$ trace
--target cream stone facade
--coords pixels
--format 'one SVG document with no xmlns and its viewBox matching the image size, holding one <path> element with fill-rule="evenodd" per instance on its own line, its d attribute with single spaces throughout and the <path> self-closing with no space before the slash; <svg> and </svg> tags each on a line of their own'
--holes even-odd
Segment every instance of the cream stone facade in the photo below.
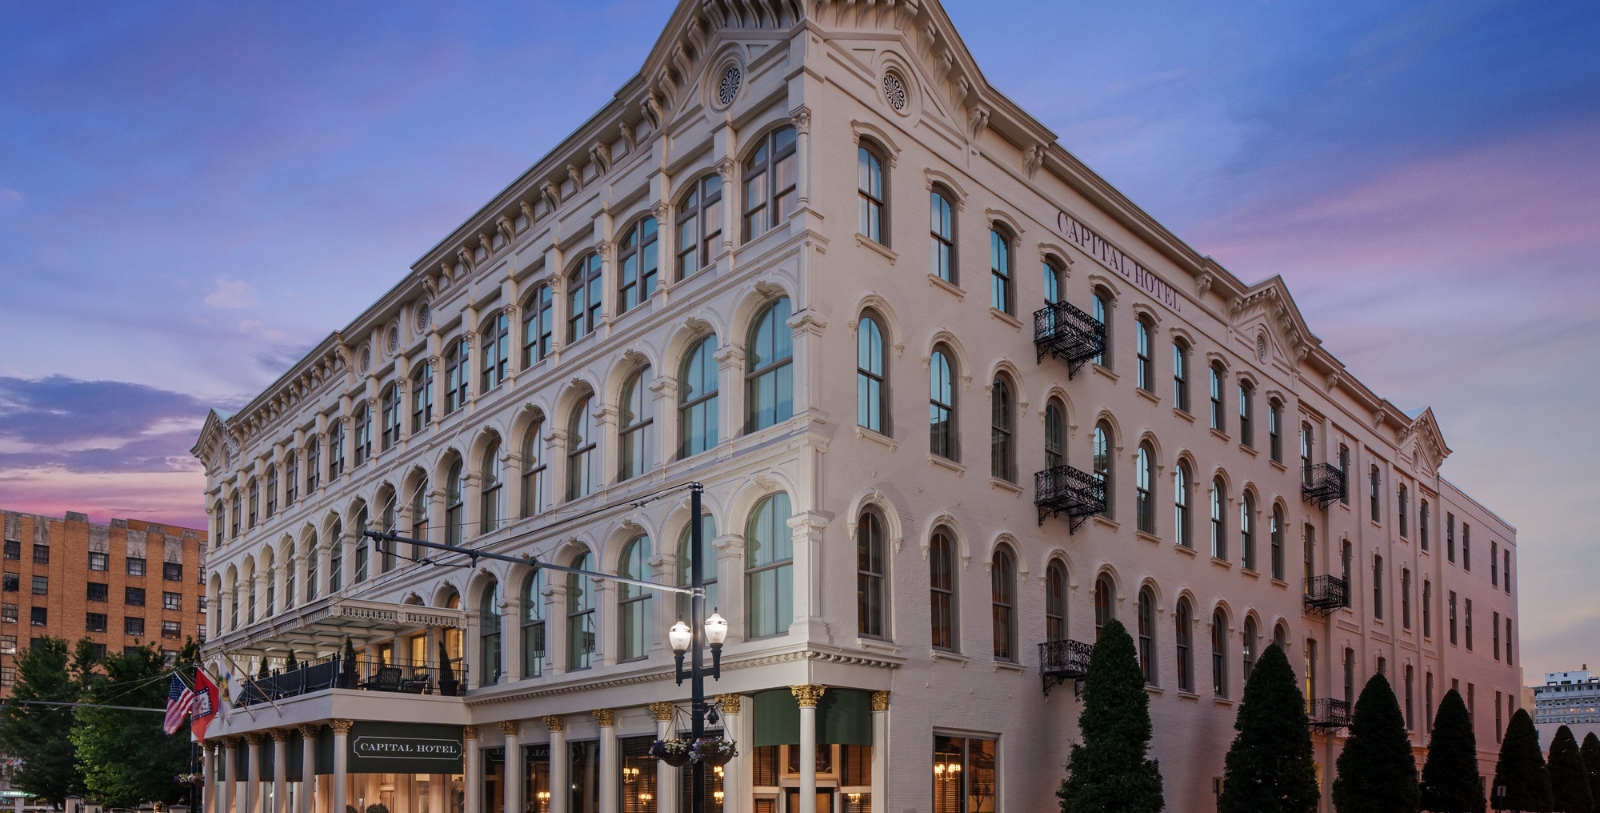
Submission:
<svg viewBox="0 0 1600 813">
<path fill-rule="evenodd" d="M 205 463 L 217 547 L 210 560 L 208 661 L 224 671 L 278 671 L 212 729 L 213 813 L 329 813 L 382 800 L 393 813 L 609 813 L 680 809 L 680 771 L 640 755 L 641 745 L 685 726 L 665 630 L 679 615 L 675 596 L 439 552 L 376 549 L 358 534 L 365 527 L 674 584 L 683 578 L 689 482 L 703 483 L 716 582 L 709 597 L 733 628 L 723 657 L 721 729 L 742 751 L 715 779 L 719 811 L 1049 811 L 1077 726 L 1080 655 L 1109 615 L 1139 637 L 1168 809 L 1209 812 L 1249 663 L 1276 639 L 1300 672 L 1317 721 L 1316 751 L 1326 791 L 1347 707 L 1372 672 L 1386 672 L 1407 712 L 1420 757 L 1434 704 L 1455 685 L 1473 708 L 1485 771 L 1491 770 L 1502 716 L 1520 704 L 1514 528 L 1440 476 L 1449 450 L 1430 411 L 1404 412 L 1357 381 L 1312 333 L 1279 276 L 1249 285 L 1178 239 L 1061 147 L 1048 130 L 987 84 L 937 1 L 714 0 L 680 4 L 640 73 L 582 127 L 420 259 L 403 280 L 235 415 L 211 414 L 193 451 Z M 400 751 L 436 739 L 450 761 L 381 771 L 374 742 Z M 332 659 L 348 641 L 357 653 L 354 683 Z M 800 770 L 799 741 L 822 742 L 815 770 Z"/>
</svg>

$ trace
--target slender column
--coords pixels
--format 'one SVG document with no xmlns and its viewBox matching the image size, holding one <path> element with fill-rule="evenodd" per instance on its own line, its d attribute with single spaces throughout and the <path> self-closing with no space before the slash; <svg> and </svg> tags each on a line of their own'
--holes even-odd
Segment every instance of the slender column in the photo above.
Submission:
<svg viewBox="0 0 1600 813">
<path fill-rule="evenodd" d="M 261 791 L 260 759 L 261 755 L 262 734 L 257 731 L 244 735 L 248 745 L 248 765 L 246 790 L 243 805 L 241 805 L 241 813 L 261 813 L 260 797 Z"/>
<path fill-rule="evenodd" d="M 614 709 L 596 709 L 592 713 L 599 725 L 599 769 L 601 778 L 598 799 L 600 813 L 620 813 L 620 800 L 617 779 L 620 775 L 619 756 L 619 745 L 616 735 Z"/>
<path fill-rule="evenodd" d="M 330 723 L 334 733 L 333 774 L 333 785 L 327 813 L 343 813 L 344 809 L 349 803 L 347 798 L 348 792 L 347 761 L 348 734 L 354 722 L 350 720 L 335 720 Z"/>
<path fill-rule="evenodd" d="M 445 786 L 449 779 L 447 775 L 435 774 L 430 776 L 428 803 L 428 813 L 445 813 L 446 809 L 446 790 Z"/>
<path fill-rule="evenodd" d="M 669 813 L 678 809 L 677 799 L 679 784 L 678 769 L 668 765 L 665 761 L 657 760 L 656 810 Z M 648 708 L 657 722 L 657 738 L 664 741 L 674 738 L 673 726 L 674 704 L 667 702 L 659 701 L 650 703 Z"/>
<path fill-rule="evenodd" d="M 882 805 L 886 803 L 886 770 L 889 744 L 888 727 L 890 691 L 879 691 L 872 694 L 873 749 L 871 767 L 871 804 Z"/>
<path fill-rule="evenodd" d="M 815 764 L 816 738 L 816 708 L 826 688 L 822 685 L 811 684 L 791 686 L 791 691 L 798 701 L 800 720 L 800 748 L 799 811 L 790 813 L 819 813 L 816 809 L 816 768 Z"/>
<path fill-rule="evenodd" d="M 465 750 L 464 759 L 464 813 L 482 813 L 482 793 L 484 780 L 482 758 L 478 745 L 478 726 L 465 726 L 463 732 Z"/>
<path fill-rule="evenodd" d="M 238 790 L 237 784 L 238 778 L 236 751 L 238 739 L 229 737 L 223 740 L 224 769 L 226 774 L 221 801 L 221 813 L 230 813 Z"/>
<path fill-rule="evenodd" d="M 287 773 L 289 729 L 272 729 L 270 733 L 273 743 L 273 806 L 272 813 L 288 813 L 288 786 Z"/>
<path fill-rule="evenodd" d="M 723 778 L 724 800 L 721 813 L 742 813 L 747 807 L 742 785 L 743 765 L 747 757 L 741 753 L 725 764 Z M 725 694 L 718 697 L 723 719 L 724 737 L 731 741 L 742 743 L 746 741 L 741 728 L 741 696 L 737 694 Z"/>
<path fill-rule="evenodd" d="M 558 715 L 551 715 L 543 718 L 549 730 L 550 738 L 549 786 L 551 795 L 548 813 L 568 813 L 571 794 L 569 776 L 571 758 L 566 746 L 564 730 L 564 718 Z"/>
<path fill-rule="evenodd" d="M 201 809 L 203 813 L 220 813 L 216 809 L 216 799 L 217 777 L 216 764 L 218 748 L 215 743 L 202 743 L 202 764 L 203 782 L 201 790 Z"/>
<path fill-rule="evenodd" d="M 303 724 L 298 727 L 302 736 L 301 769 L 302 776 L 297 813 L 315 813 L 315 789 L 317 780 L 315 770 L 315 745 L 321 729 L 321 724 Z"/>
<path fill-rule="evenodd" d="M 504 813 L 516 813 L 524 809 L 520 800 L 524 782 L 524 759 L 519 737 L 520 725 L 515 721 L 502 721 L 501 727 L 505 737 L 505 757 L 503 774 L 504 796 Z"/>
</svg>

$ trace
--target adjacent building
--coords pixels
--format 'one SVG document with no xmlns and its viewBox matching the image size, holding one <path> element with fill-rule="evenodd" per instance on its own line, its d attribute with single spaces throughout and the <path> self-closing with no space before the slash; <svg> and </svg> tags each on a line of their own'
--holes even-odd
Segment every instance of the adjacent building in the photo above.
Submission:
<svg viewBox="0 0 1600 813">
<path fill-rule="evenodd" d="M 1570 725 L 1600 723 L 1600 679 L 1591 675 L 1586 664 L 1578 671 L 1545 673 L 1545 684 L 1532 687 L 1535 703 L 1535 721 L 1539 724 Z"/>
<path fill-rule="evenodd" d="M 578 130 L 443 239 L 355 320 L 333 332 L 235 415 L 210 414 L 192 451 L 204 463 L 216 547 L 206 657 L 220 671 L 270 671 L 212 731 L 210 811 L 328 813 L 381 801 L 394 813 L 629 813 L 684 809 L 684 772 L 648 757 L 650 742 L 688 728 L 665 631 L 684 611 L 674 594 L 369 540 L 367 528 L 673 585 L 687 582 L 690 523 L 706 529 L 710 601 L 731 624 L 718 692 L 721 732 L 741 753 L 712 774 L 714 809 L 731 813 L 1050 810 L 1082 708 L 1074 693 L 1089 645 L 1113 617 L 1136 635 L 1170 810 L 1209 811 L 1245 680 L 1266 645 L 1282 645 L 1304 681 L 1325 790 L 1355 695 L 1375 672 L 1392 682 L 1419 754 L 1443 692 L 1458 688 L 1473 713 L 1486 773 L 1508 714 L 1520 705 L 1515 528 L 1440 475 L 1450 450 L 1431 410 L 1402 411 L 1354 377 L 1311 331 L 1280 276 L 1249 284 L 1183 242 L 1057 143 L 1053 134 L 986 82 L 937 0 L 867 4 L 832 0 L 683 1 L 640 72 Z M 689 516 L 688 483 L 705 486 L 704 514 Z"/>
</svg>

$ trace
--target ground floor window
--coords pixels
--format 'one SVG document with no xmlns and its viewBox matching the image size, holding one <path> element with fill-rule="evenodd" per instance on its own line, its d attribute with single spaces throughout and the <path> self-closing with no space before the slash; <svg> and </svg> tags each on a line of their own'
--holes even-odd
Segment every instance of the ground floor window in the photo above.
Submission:
<svg viewBox="0 0 1600 813">
<path fill-rule="evenodd" d="M 934 813 L 993 813 L 996 809 L 996 741 L 988 739 L 953 737 L 935 735 L 933 759 Z"/>
<path fill-rule="evenodd" d="M 817 810 L 822 813 L 841 810 L 845 813 L 868 813 L 872 810 L 871 787 L 871 769 L 873 750 L 870 745 L 818 744 L 812 757 L 817 779 Z M 753 748 L 751 753 L 752 783 L 755 796 L 754 813 L 778 813 L 781 809 L 792 813 L 799 810 L 799 783 L 802 752 L 798 745 L 767 745 Z M 686 801 L 681 810 L 688 810 Z"/>
<path fill-rule="evenodd" d="M 550 800 L 549 761 L 550 747 L 547 743 L 535 745 L 524 746 L 525 773 L 524 784 L 524 806 L 529 813 L 545 813 L 550 810 Z"/>
<path fill-rule="evenodd" d="M 619 738 L 621 761 L 621 813 L 655 813 L 657 809 L 657 760 L 648 753 L 655 738 L 651 736 Z"/>
</svg>

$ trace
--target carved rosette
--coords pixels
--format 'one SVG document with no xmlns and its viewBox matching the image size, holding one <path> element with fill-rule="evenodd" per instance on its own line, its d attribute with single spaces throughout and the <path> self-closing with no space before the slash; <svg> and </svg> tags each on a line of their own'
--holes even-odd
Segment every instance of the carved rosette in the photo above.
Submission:
<svg viewBox="0 0 1600 813">
<path fill-rule="evenodd" d="M 507 720 L 500 723 L 501 729 L 506 736 L 517 736 L 520 732 L 520 726 L 518 722 L 513 720 Z"/>
<path fill-rule="evenodd" d="M 815 708 L 826 690 L 826 686 L 817 684 L 808 684 L 806 685 L 794 685 L 790 687 L 799 707 L 806 708 Z"/>
<path fill-rule="evenodd" d="M 737 694 L 724 694 L 717 697 L 719 706 L 724 714 L 739 714 L 741 709 L 741 702 L 742 696 Z"/>
<path fill-rule="evenodd" d="M 873 712 L 886 711 L 889 709 L 890 691 L 877 691 L 872 693 L 871 700 L 872 708 Z"/>
<path fill-rule="evenodd" d="M 353 725 L 353 720 L 348 720 L 336 719 L 329 722 L 336 735 L 347 735 Z"/>
<path fill-rule="evenodd" d="M 591 712 L 592 716 L 596 719 L 600 727 L 613 727 L 615 724 L 615 713 L 613 709 L 607 708 L 596 709 Z"/>
<path fill-rule="evenodd" d="M 549 715 L 542 718 L 550 732 L 564 732 L 565 726 L 565 722 L 564 717 L 557 715 Z"/>
<path fill-rule="evenodd" d="M 675 708 L 672 703 L 661 701 L 649 703 L 649 709 L 655 720 L 662 722 L 672 721 Z"/>
</svg>

